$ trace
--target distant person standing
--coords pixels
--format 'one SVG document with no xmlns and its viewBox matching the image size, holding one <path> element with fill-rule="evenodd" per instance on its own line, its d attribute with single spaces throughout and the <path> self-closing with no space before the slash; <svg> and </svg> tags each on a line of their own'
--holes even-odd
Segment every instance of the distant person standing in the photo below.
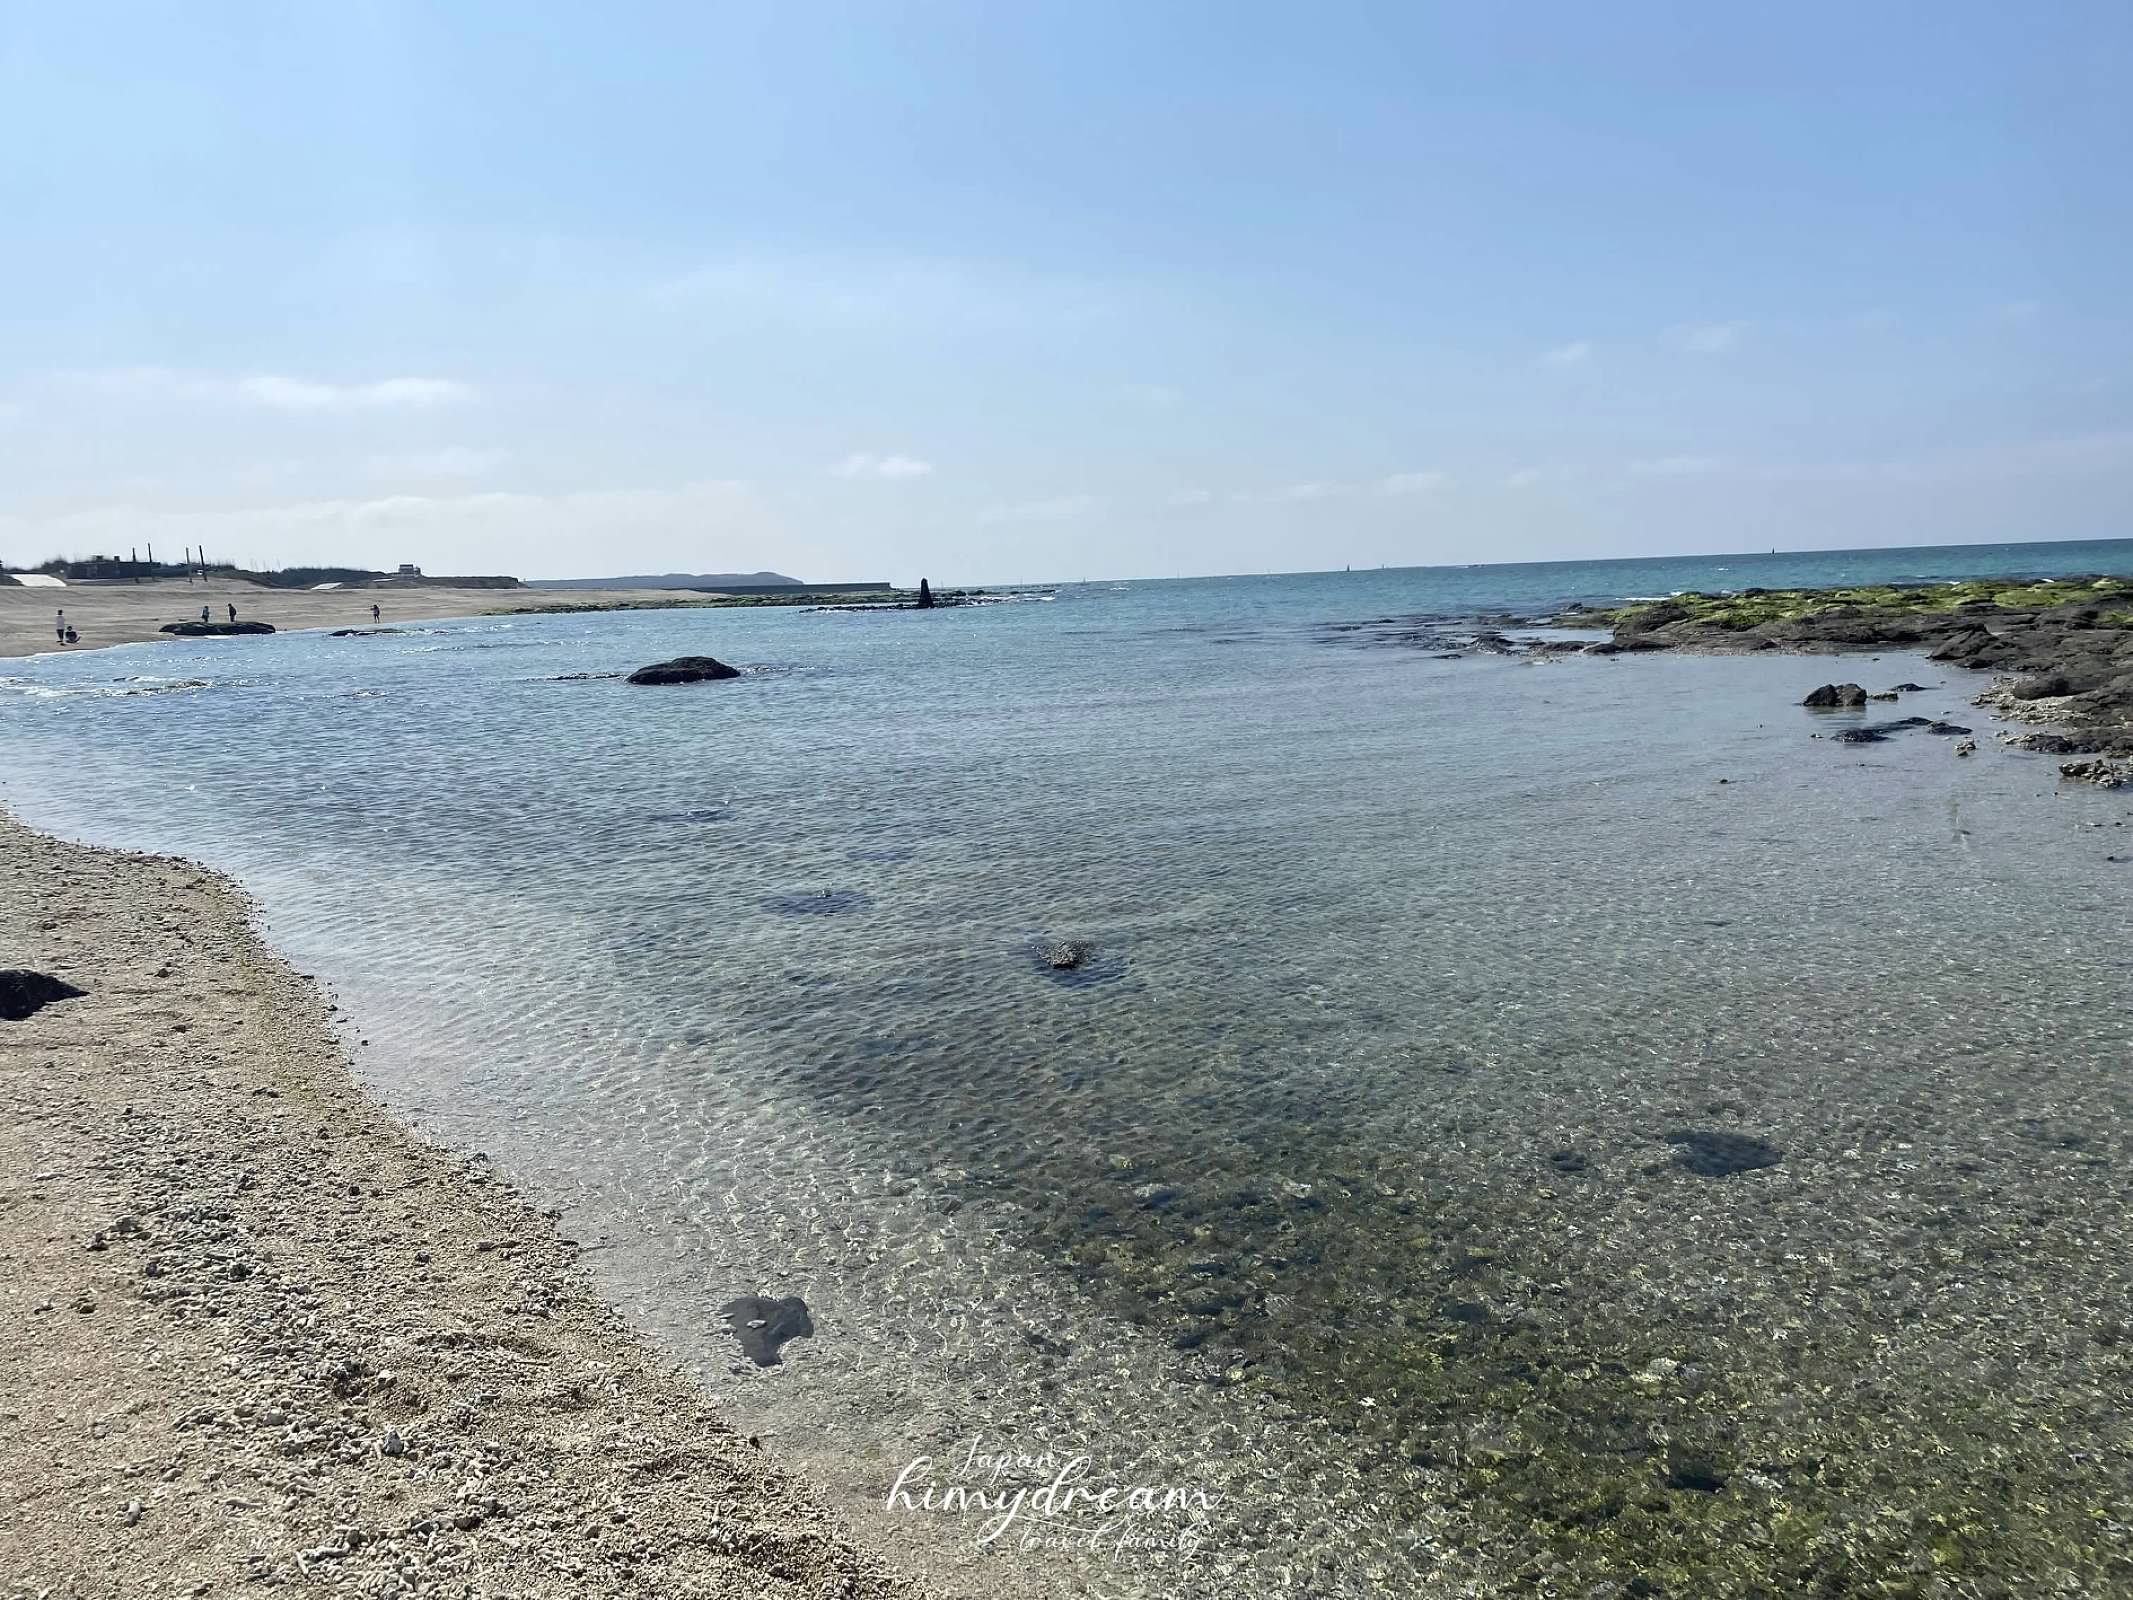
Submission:
<svg viewBox="0 0 2133 1600">
<path fill-rule="evenodd" d="M 237 611 L 234 603 L 230 603 L 227 607 L 229 621 L 233 626 L 237 620 Z"/>
<path fill-rule="evenodd" d="M 379 605 L 374 603 L 371 608 L 374 625 L 380 620 L 381 614 Z"/>
<path fill-rule="evenodd" d="M 211 613 L 209 605 L 203 604 L 200 615 L 201 624 L 206 625 L 210 623 Z"/>
<path fill-rule="evenodd" d="M 55 624 L 57 640 L 63 645 L 66 641 L 67 627 L 64 610 L 61 608 L 57 611 Z"/>
</svg>

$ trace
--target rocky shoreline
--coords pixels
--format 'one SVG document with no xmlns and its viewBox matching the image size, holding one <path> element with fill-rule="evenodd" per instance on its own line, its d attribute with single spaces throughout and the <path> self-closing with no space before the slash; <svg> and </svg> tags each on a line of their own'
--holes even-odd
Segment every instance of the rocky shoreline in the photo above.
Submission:
<svg viewBox="0 0 2133 1600">
<path fill-rule="evenodd" d="M 241 891 L 193 863 L 63 843 L 0 816 L 0 936 L 13 998 L 1 1023 L 0 1234 L 0 1564 L 7 1596 L 208 1595 L 287 1583 L 375 1595 L 894 1597 L 929 1593 L 857 1543 L 810 1490 L 718 1419 L 700 1387 L 661 1359 L 597 1298 L 570 1242 L 491 1171 L 485 1157 L 450 1154 L 411 1137 L 357 1088 L 333 1031 L 334 1006 L 255 938 Z"/>
<path fill-rule="evenodd" d="M 2044 753 L 2133 758 L 2133 578 L 2082 576 L 2040 581 L 1984 580 L 1907 588 L 1776 590 L 1747 589 L 1733 594 L 1685 594 L 1608 609 L 1574 607 L 1553 619 L 1565 627 L 1611 627 L 1611 640 L 1584 648 L 1599 654 L 1664 650 L 1733 654 L 1767 651 L 1831 654 L 1905 649 L 1954 667 L 1994 673 L 2002 678 L 1974 701 L 2015 721 L 2056 724 L 2065 732 L 2021 735 L 2015 742 Z"/>
</svg>

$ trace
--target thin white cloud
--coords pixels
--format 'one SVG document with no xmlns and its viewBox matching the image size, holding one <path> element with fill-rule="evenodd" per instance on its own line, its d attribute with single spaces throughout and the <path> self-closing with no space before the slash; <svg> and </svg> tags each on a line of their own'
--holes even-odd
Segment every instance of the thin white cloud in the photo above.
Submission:
<svg viewBox="0 0 2133 1600">
<path fill-rule="evenodd" d="M 867 452 L 856 452 L 846 457 L 831 468 L 831 475 L 842 479 L 892 481 L 931 477 L 936 471 L 932 463 L 905 455 Z"/>
<path fill-rule="evenodd" d="M 976 518 L 979 523 L 989 525 L 1028 522 L 1052 522 L 1070 520 L 1094 510 L 1100 503 L 1095 497 L 1083 493 L 1042 500 L 992 507 L 980 512 Z"/>
<path fill-rule="evenodd" d="M 1543 469 L 1535 467 L 1528 467 L 1515 470 L 1507 475 L 1504 480 L 1505 486 L 1517 489 L 1532 487 L 1542 481 L 1545 475 Z"/>
<path fill-rule="evenodd" d="M 1431 492 L 1446 485 L 1450 481 L 1448 473 L 1436 470 L 1392 474 L 1381 480 L 1378 487 L 1384 493 L 1390 495 L 1411 495 Z"/>
<path fill-rule="evenodd" d="M 1318 481 L 1308 481 L 1289 484 L 1275 490 L 1270 497 L 1276 501 L 1297 502 L 1313 502 L 1341 496 L 1352 492 L 1351 486 L 1342 483 Z"/>
<path fill-rule="evenodd" d="M 382 479 L 462 479 L 486 476 L 512 460 L 511 452 L 503 449 L 453 446 L 424 451 L 373 455 L 366 460 L 366 469 L 372 476 Z"/>
<path fill-rule="evenodd" d="M 1728 464 L 1724 457 L 1709 455 L 1680 454 L 1632 461 L 1627 466 L 1632 475 L 1642 477 L 1675 478 L 1705 476 L 1724 471 Z"/>
<path fill-rule="evenodd" d="M 1589 341 L 1577 340 L 1555 347 L 1544 352 L 1537 358 L 1541 365 L 1556 367 L 1567 367 L 1585 364 L 1592 358 L 1593 350 Z"/>
<path fill-rule="evenodd" d="M 1689 353 L 1703 355 L 1719 355 L 1736 348 L 1748 325 L 1743 322 L 1680 323 L 1666 330 L 1665 339 L 1673 347 Z"/>
<path fill-rule="evenodd" d="M 287 413 L 320 413 L 370 411 L 417 411 L 464 404 L 478 397 L 473 386 L 453 380 L 427 377 L 397 377 L 358 383 L 334 383 L 269 373 L 234 375 L 151 367 L 133 367 L 71 375 L 77 385 L 96 393 L 125 399 L 199 401 L 261 408 Z"/>
</svg>

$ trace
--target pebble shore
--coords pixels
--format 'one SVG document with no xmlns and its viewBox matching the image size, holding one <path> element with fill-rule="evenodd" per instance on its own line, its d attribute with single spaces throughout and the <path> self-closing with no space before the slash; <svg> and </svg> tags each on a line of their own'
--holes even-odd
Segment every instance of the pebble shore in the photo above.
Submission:
<svg viewBox="0 0 2133 1600">
<path fill-rule="evenodd" d="M 477 1157 L 419 1142 L 358 1090 L 347 1068 L 328 997 L 260 944 L 240 890 L 194 864 L 54 841 L 0 814 L 0 966 L 50 973 L 81 990 L 0 1029 L 0 1423 L 0 1592 L 11 1597 L 238 1594 L 280 1586 L 391 1596 L 918 1596 L 929 1592 L 856 1543 L 807 1486 L 715 1416 L 704 1394 L 595 1297 L 572 1244 Z"/>
</svg>

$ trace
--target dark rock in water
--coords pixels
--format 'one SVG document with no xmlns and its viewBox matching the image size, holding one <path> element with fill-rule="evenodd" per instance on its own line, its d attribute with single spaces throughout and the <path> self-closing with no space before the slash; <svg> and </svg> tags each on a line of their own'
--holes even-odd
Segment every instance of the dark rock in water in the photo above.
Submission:
<svg viewBox="0 0 2133 1600">
<path fill-rule="evenodd" d="M 395 627 L 376 627 L 367 629 L 361 628 L 352 628 L 333 630 L 329 636 L 335 638 L 357 638 L 404 634 L 405 630 Z"/>
<path fill-rule="evenodd" d="M 1573 1149 L 1563 1149 L 1551 1153 L 1548 1158 L 1549 1163 L 1557 1172 L 1567 1176 L 1581 1175 L 1588 1169 L 1589 1161 L 1583 1153 Z"/>
<path fill-rule="evenodd" d="M 558 682 L 577 682 L 610 680 L 624 677 L 624 673 L 618 672 L 595 673 L 591 671 L 560 675 L 552 680 Z"/>
<path fill-rule="evenodd" d="M 928 580 L 922 577 L 920 583 L 916 605 L 918 609 L 934 608 L 935 602 Z"/>
<path fill-rule="evenodd" d="M 742 1346 L 743 1352 L 759 1367 L 781 1365 L 780 1347 L 793 1338 L 811 1337 L 815 1331 L 805 1303 L 799 1296 L 774 1299 L 758 1296 L 742 1296 L 720 1307 L 720 1316 L 729 1321 Z"/>
<path fill-rule="evenodd" d="M 1894 691 L 1871 693 L 1867 697 L 1870 701 L 1896 701 L 1900 696 Z"/>
<path fill-rule="evenodd" d="M 1862 687 L 1854 683 L 1822 685 L 1811 692 L 1801 703 L 1805 707 L 1820 709 L 1863 707 L 1868 698 Z"/>
<path fill-rule="evenodd" d="M 1920 716 L 1912 716 L 1841 730 L 1829 736 L 1835 742 L 1854 744 L 1881 742 L 1892 734 L 1920 727 L 1930 732 L 1943 732 L 1964 733 L 1968 730 Z"/>
<path fill-rule="evenodd" d="M 1123 976 L 1126 968 L 1123 956 L 1085 940 L 1039 939 L 1027 947 L 1033 961 L 1040 971 L 1058 983 L 1075 987 L 1111 982 Z"/>
<path fill-rule="evenodd" d="M 656 685 L 690 683 L 736 678 L 741 675 L 737 669 L 708 656 L 683 656 L 637 669 L 628 675 L 628 683 L 640 685 Z"/>
<path fill-rule="evenodd" d="M 63 981 L 39 972 L 10 969 L 0 971 L 0 1020 L 23 1021 L 47 1005 L 69 998 L 82 997 L 86 992 Z"/>
<path fill-rule="evenodd" d="M 797 915 L 826 915 L 865 909 L 871 903 L 869 897 L 860 890 L 827 890 L 791 893 L 771 897 L 763 903 L 770 909 Z"/>
<path fill-rule="evenodd" d="M 215 622 L 184 621 L 162 625 L 159 631 L 177 636 L 188 637 L 270 634 L 276 631 L 272 625 L 257 621 Z"/>
<path fill-rule="evenodd" d="M 1751 1136 L 1716 1130 L 1679 1130 L 1666 1134 L 1666 1142 L 1677 1147 L 1677 1161 L 1691 1172 L 1708 1177 L 1723 1177 L 1778 1164 L 1782 1157 L 1780 1149 Z"/>
<path fill-rule="evenodd" d="M 2091 760 L 2062 763 L 2060 769 L 2062 778 L 2073 781 L 2085 782 L 2112 789 L 2133 787 L 2133 765 L 2124 765 L 2102 760 Z"/>
<path fill-rule="evenodd" d="M 2010 685 L 2008 692 L 2013 699 L 2025 701 L 2066 696 L 2076 692 L 2076 686 L 2064 675 L 2050 674 L 2022 678 Z"/>
<path fill-rule="evenodd" d="M 1889 693 L 1893 695 L 1910 692 L 1924 692 L 1926 687 L 1915 683 L 1905 682 L 1892 687 Z"/>
</svg>

